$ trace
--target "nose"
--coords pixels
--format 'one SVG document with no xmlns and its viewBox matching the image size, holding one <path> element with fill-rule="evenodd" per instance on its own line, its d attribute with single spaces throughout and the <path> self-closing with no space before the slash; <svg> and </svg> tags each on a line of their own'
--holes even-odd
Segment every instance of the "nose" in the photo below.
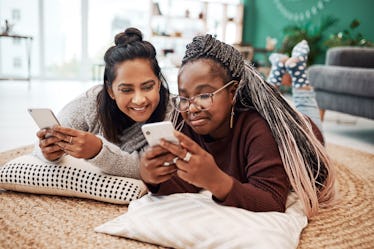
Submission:
<svg viewBox="0 0 374 249">
<path fill-rule="evenodd" d="M 191 102 L 190 103 L 188 108 L 188 112 L 191 113 L 195 113 L 200 111 L 200 109 L 195 103 Z"/>
<path fill-rule="evenodd" d="M 146 101 L 146 97 L 140 92 L 135 92 L 134 96 L 132 98 L 132 103 L 137 104 L 135 105 L 140 105 L 144 103 Z"/>
</svg>

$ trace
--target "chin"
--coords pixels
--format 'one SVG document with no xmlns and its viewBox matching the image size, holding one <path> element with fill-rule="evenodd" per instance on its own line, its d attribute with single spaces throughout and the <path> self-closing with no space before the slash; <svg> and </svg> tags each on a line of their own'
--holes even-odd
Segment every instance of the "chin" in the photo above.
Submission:
<svg viewBox="0 0 374 249">
<path fill-rule="evenodd" d="M 136 122 L 146 122 L 151 116 L 151 114 L 147 115 L 128 115 L 130 118 Z"/>
<path fill-rule="evenodd" d="M 210 133 L 210 129 L 208 127 L 204 126 L 190 126 L 194 132 L 195 132 L 200 135 L 208 135 Z"/>
</svg>

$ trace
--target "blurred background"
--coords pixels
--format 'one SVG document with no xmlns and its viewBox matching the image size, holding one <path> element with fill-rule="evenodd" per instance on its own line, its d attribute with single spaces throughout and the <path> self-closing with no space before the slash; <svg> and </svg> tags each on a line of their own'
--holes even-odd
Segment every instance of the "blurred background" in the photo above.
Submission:
<svg viewBox="0 0 374 249">
<path fill-rule="evenodd" d="M 176 76 L 186 45 L 195 35 L 209 33 L 239 49 L 247 60 L 251 61 L 266 78 L 270 67 L 268 57 L 273 52 L 290 53 L 293 46 L 302 39 L 307 39 L 311 48 L 309 59 L 309 65 L 324 63 L 327 49 L 338 46 L 352 46 L 373 47 L 374 31 L 372 27 L 374 4 L 373 0 L 176 0 L 0 0 L 0 150 L 12 148 L 32 142 L 37 129 L 26 112 L 27 107 L 50 107 L 57 113 L 70 99 L 93 85 L 101 83 L 103 75 L 103 54 L 113 44 L 113 36 L 129 27 L 138 27 L 144 34 L 144 39 L 151 41 L 157 49 L 159 62 L 168 80 L 172 92 L 177 93 Z M 333 112 L 326 116 L 325 129 L 335 139 L 351 139 L 346 144 L 362 142 L 359 146 L 374 153 L 374 129 L 373 120 Z"/>
</svg>

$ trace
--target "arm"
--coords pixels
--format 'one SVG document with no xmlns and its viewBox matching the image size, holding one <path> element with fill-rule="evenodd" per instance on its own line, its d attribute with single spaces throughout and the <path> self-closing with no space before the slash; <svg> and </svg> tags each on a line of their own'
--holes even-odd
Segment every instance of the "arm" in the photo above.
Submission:
<svg viewBox="0 0 374 249">
<path fill-rule="evenodd" d="M 139 171 L 139 167 L 140 161 L 139 157 L 139 152 L 135 151 L 131 153 L 122 150 L 116 145 L 107 141 L 104 137 L 98 136 L 103 143 L 102 148 L 98 154 L 94 157 L 87 160 L 89 162 L 101 169 L 105 173 L 113 175 L 123 176 L 138 179 L 140 178 Z"/>
<path fill-rule="evenodd" d="M 94 134 L 99 131 L 96 112 L 96 99 L 97 93 L 101 88 L 95 86 L 71 101 L 62 108 L 58 115 L 58 119 L 62 128 L 69 128 L 72 130 L 90 132 Z M 48 162 L 53 161 L 58 161 L 65 153 L 62 147 L 57 144 L 60 142 L 68 142 L 70 138 L 69 135 L 63 133 L 55 134 L 49 138 L 44 138 L 47 131 L 50 135 L 53 132 L 49 129 L 45 129 L 38 131 L 37 136 L 39 139 L 35 145 L 34 154 L 41 159 Z"/>
<path fill-rule="evenodd" d="M 98 151 L 92 156 L 86 157 L 81 156 L 70 151 L 71 155 L 80 158 L 84 158 L 89 162 L 98 167 L 104 172 L 110 174 L 135 178 L 139 178 L 139 154 L 137 151 L 127 152 L 123 150 L 118 146 L 108 141 L 100 135 L 100 128 L 97 115 L 96 106 L 96 97 L 101 88 L 95 87 L 68 103 L 61 111 L 58 116 L 61 126 L 57 129 L 69 135 L 78 134 L 80 136 L 75 137 L 72 145 L 65 143 L 69 140 L 65 140 L 65 142 L 59 142 L 59 144 L 69 151 L 69 147 L 78 146 L 80 142 L 83 144 L 87 140 L 87 148 L 92 150 L 92 145 L 95 141 L 100 143 Z M 45 159 L 39 149 L 34 152 L 39 153 L 38 156 L 45 160 Z M 133 135 L 136 136 L 141 135 L 141 130 Z M 65 135 L 61 135 L 62 139 Z"/>
<path fill-rule="evenodd" d="M 260 118 L 255 118 L 255 121 L 246 119 L 243 125 L 236 126 L 241 128 L 233 136 L 231 144 L 221 143 L 219 150 L 210 148 L 211 154 L 204 150 L 185 135 L 181 134 L 176 134 L 182 146 L 192 154 L 191 160 L 187 163 L 182 160 L 178 160 L 176 164 L 178 168 L 178 179 L 168 182 L 169 186 L 175 186 L 177 181 L 180 185 L 187 186 L 190 184 L 209 190 L 213 195 L 213 199 L 222 205 L 233 206 L 253 211 L 284 211 L 289 188 L 288 178 L 284 170 L 277 146 L 271 133 L 269 128 L 264 120 Z M 186 152 L 182 152 L 174 146 L 166 142 L 161 144 L 165 149 L 183 159 Z M 167 183 L 161 183 L 157 193 L 161 192 L 162 186 Z"/>
<path fill-rule="evenodd" d="M 238 147 L 231 149 L 238 151 L 238 157 L 244 157 L 245 159 L 239 168 L 243 170 L 242 176 L 238 177 L 233 177 L 234 182 L 232 187 L 226 198 L 219 200 L 215 198 L 216 201 L 224 205 L 240 207 L 252 211 L 277 211 L 284 212 L 286 201 L 289 191 L 289 183 L 287 175 L 284 169 L 277 145 L 266 122 L 261 118 L 253 118 L 248 123 L 248 119 L 238 121 L 241 126 L 241 132 L 234 135 L 233 141 L 238 141 Z M 240 159 L 236 160 L 234 158 L 235 163 L 240 164 Z"/>
</svg>

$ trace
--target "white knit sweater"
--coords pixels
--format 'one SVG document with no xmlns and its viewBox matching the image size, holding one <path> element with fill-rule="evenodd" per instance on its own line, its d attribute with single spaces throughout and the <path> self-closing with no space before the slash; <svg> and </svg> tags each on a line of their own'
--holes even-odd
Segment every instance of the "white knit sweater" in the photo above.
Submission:
<svg viewBox="0 0 374 249">
<path fill-rule="evenodd" d="M 97 95 L 103 87 L 101 85 L 93 87 L 64 106 L 58 115 L 59 122 L 63 126 L 85 131 L 93 133 L 102 140 L 102 149 L 94 158 L 86 160 L 101 169 L 104 173 L 121 176 L 129 177 L 139 179 L 140 177 L 139 172 L 140 154 L 147 145 L 144 137 L 141 131 L 141 124 L 137 123 L 122 132 L 120 139 L 121 142 L 119 146 L 108 141 L 104 137 L 98 119 L 96 104 Z M 43 160 L 48 161 L 43 155 L 37 143 L 35 146 L 34 154 Z M 165 119 L 169 119 L 169 110 Z M 169 106 L 168 110 L 172 109 Z"/>
</svg>

